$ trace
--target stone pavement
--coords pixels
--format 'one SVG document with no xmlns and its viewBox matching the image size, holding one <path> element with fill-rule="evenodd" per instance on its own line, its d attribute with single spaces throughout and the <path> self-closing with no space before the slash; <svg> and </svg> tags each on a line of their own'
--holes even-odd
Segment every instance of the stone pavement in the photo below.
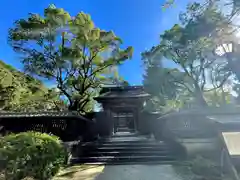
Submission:
<svg viewBox="0 0 240 180">
<path fill-rule="evenodd" d="M 58 176 L 53 179 L 56 180 L 69 180 L 67 179 L 76 180 L 161 180 L 190 180 L 194 179 L 192 175 L 185 172 L 184 174 L 178 174 L 171 165 L 105 165 L 107 166 L 101 165 L 87 165 L 82 168 L 80 167 L 72 167 L 71 173 L 66 171 L 62 173 Z"/>
<path fill-rule="evenodd" d="M 102 172 L 96 176 L 94 180 L 161 180 L 186 180 L 186 179 L 182 177 L 174 171 L 174 170 L 171 165 L 120 165 L 116 166 L 106 166 Z M 189 180 L 191 179 L 190 177 Z"/>
</svg>

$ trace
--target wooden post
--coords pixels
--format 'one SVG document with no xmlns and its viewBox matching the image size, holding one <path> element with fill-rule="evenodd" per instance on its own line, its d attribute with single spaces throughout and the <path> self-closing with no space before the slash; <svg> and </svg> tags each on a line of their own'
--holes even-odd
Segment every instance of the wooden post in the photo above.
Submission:
<svg viewBox="0 0 240 180">
<path fill-rule="evenodd" d="M 136 108 L 133 108 L 132 112 L 133 112 L 134 128 L 135 133 L 138 129 L 137 120 L 137 117 L 138 119 Z"/>
<path fill-rule="evenodd" d="M 113 134 L 114 130 L 114 119 L 113 115 L 112 110 L 113 109 L 109 108 L 109 120 L 111 121 L 107 122 L 111 124 L 110 125 L 111 134 Z"/>
</svg>

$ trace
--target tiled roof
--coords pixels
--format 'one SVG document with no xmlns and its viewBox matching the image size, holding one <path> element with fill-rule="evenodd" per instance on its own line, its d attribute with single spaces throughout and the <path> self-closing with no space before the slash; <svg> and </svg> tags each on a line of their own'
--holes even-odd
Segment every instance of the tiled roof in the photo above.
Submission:
<svg viewBox="0 0 240 180">
<path fill-rule="evenodd" d="M 124 86 L 122 87 L 104 87 L 100 93 L 100 95 L 96 98 L 95 98 L 96 100 L 101 99 L 108 99 L 115 98 L 113 99 L 130 98 L 138 98 L 151 96 L 149 94 L 144 91 L 143 86 Z"/>
<path fill-rule="evenodd" d="M 30 117 L 60 117 L 71 118 L 84 120 L 89 121 L 89 120 L 78 113 L 77 112 L 63 111 L 37 111 L 35 112 L 0 112 L 0 118 L 10 118 L 17 117 L 15 118 Z"/>
<path fill-rule="evenodd" d="M 183 117 L 188 117 L 186 116 L 192 117 L 203 116 L 207 117 L 211 119 L 215 119 L 215 121 L 217 121 L 221 122 L 226 120 L 228 121 L 232 121 L 236 120 L 236 121 L 240 120 L 240 118 L 238 118 L 240 115 L 240 108 L 238 107 L 233 107 L 227 108 L 229 107 L 221 108 L 220 107 L 214 108 L 208 107 L 206 108 L 197 108 L 182 110 L 174 112 L 169 113 L 162 116 L 159 119 L 166 117 L 167 118 Z"/>
</svg>

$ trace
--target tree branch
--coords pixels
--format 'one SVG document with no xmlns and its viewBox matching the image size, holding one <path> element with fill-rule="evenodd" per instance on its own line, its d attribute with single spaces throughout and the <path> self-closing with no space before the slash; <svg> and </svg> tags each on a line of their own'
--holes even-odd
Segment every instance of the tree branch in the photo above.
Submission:
<svg viewBox="0 0 240 180">
<path fill-rule="evenodd" d="M 175 82 L 180 84 L 187 88 L 190 93 L 194 93 L 193 92 L 185 83 L 180 81 L 174 77 L 170 72 L 169 74 L 175 81 Z"/>
<path fill-rule="evenodd" d="M 186 73 L 189 77 L 192 77 L 188 70 L 187 69 L 184 64 L 179 63 L 178 61 L 173 61 L 176 63 L 180 65 L 181 65 L 181 66 Z M 174 49 L 174 51 L 178 57 L 178 58 L 183 59 L 183 58 L 179 53 L 178 49 Z"/>
<path fill-rule="evenodd" d="M 227 81 L 231 74 L 232 73 L 228 73 L 228 75 L 222 80 L 220 84 L 211 89 L 205 90 L 204 91 L 204 92 L 208 92 L 219 88 L 223 86 L 226 81 Z"/>
</svg>

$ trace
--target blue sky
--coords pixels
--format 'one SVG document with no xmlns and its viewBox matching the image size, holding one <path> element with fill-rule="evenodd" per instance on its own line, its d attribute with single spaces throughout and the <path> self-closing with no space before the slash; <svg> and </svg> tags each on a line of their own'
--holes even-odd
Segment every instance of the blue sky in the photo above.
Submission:
<svg viewBox="0 0 240 180">
<path fill-rule="evenodd" d="M 11 48 L 7 43 L 7 37 L 8 29 L 13 25 L 14 21 L 20 18 L 25 18 L 29 12 L 42 14 L 44 9 L 50 4 L 53 3 L 58 7 L 64 8 L 66 10 L 73 16 L 82 11 L 90 14 L 96 26 L 102 29 L 109 30 L 113 30 L 115 34 L 122 38 L 125 47 L 130 46 L 134 47 L 134 57 L 119 68 L 119 72 L 121 76 L 132 84 L 142 84 L 142 78 L 143 70 L 140 53 L 158 43 L 160 33 L 169 28 L 174 24 L 178 22 L 178 14 L 186 8 L 187 3 L 192 0 L 175 0 L 175 5 L 163 11 L 161 7 L 165 0 L 66 0 L 43 0 L 39 1 L 35 0 L 6 0 L 1 3 L 0 10 L 0 16 L 2 19 L 0 30 L 0 59 L 12 65 L 21 70 L 22 67 L 19 58 L 18 54 L 14 53 Z"/>
</svg>

